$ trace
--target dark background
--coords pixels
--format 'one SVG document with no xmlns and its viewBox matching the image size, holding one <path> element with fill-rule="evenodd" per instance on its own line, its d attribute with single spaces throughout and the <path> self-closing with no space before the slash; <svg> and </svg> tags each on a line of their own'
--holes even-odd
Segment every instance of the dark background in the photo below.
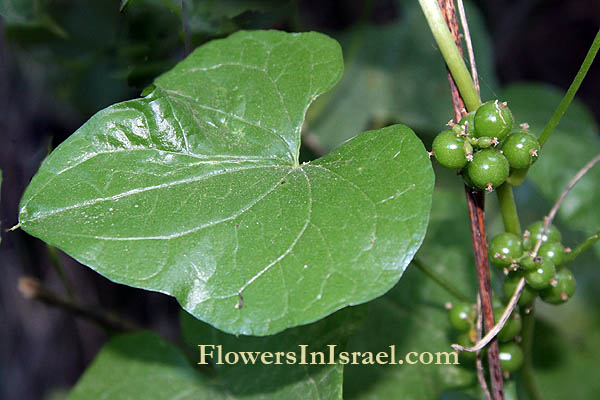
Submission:
<svg viewBox="0 0 600 400">
<path fill-rule="evenodd" d="M 97 111 L 115 102 L 136 97 L 151 80 L 183 57 L 186 40 L 178 14 L 166 12 L 150 0 L 147 5 L 129 6 L 120 14 L 118 1 L 39 1 L 45 15 L 52 16 L 56 26 L 39 16 L 39 10 L 19 21 L 0 18 L 0 167 L 4 176 L 1 200 L 2 241 L 0 248 L 0 399 L 61 398 L 61 390 L 72 386 L 106 340 L 106 332 L 89 322 L 74 317 L 63 311 L 24 299 L 17 288 L 19 276 L 34 276 L 59 293 L 65 291 L 43 243 L 19 230 L 8 233 L 3 230 L 17 224 L 18 202 L 29 181 L 46 155 Z M 566 90 L 586 53 L 600 25 L 600 3 L 596 0 L 530 0 L 496 1 L 476 1 L 486 20 L 493 38 L 496 72 L 502 84 L 525 80 L 548 82 Z M 303 0 L 296 3 L 270 2 L 261 10 L 223 13 L 203 9 L 204 18 L 194 19 L 196 10 L 188 10 L 188 40 L 192 48 L 212 38 L 223 36 L 240 28 L 269 28 L 334 32 L 353 27 L 365 14 L 365 1 L 335 1 Z M 78 297 L 91 306 L 114 310 L 172 340 L 178 337 L 178 306 L 175 300 L 166 296 L 115 284 L 61 254 L 62 266 Z M 578 94 L 600 122 L 600 66 L 596 61 Z M 372 1 L 369 21 L 376 24 L 385 24 L 402 17 L 392 0 Z"/>
</svg>

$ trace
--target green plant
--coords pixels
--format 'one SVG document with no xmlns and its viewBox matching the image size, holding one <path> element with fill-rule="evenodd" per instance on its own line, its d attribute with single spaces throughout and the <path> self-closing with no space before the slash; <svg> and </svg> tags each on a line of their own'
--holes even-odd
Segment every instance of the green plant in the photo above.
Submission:
<svg viewBox="0 0 600 400">
<path fill-rule="evenodd" d="M 498 151 L 491 149 L 485 149 L 474 154 L 472 162 L 468 166 L 467 172 L 471 182 L 478 188 L 491 191 L 504 183 L 509 175 L 509 167 L 508 162 L 504 156 Z"/>
<path fill-rule="evenodd" d="M 474 116 L 474 133 L 476 137 L 486 137 L 495 138 L 501 141 L 508 136 L 513 127 L 513 116 L 506 102 L 499 102 L 499 100 L 493 100 L 485 103 L 478 107 Z"/>
<path fill-rule="evenodd" d="M 597 242 L 597 233 L 566 253 L 559 230 L 552 224 L 563 198 L 596 162 L 587 165 L 562 195 L 566 177 L 553 180 L 543 175 L 554 158 L 549 137 L 561 116 L 554 117 L 538 136 L 544 122 L 531 121 L 531 131 L 511 133 L 514 121 L 529 120 L 528 109 L 506 92 L 515 116 L 502 100 L 481 101 L 479 93 L 435 1 L 419 2 L 458 89 L 453 94 L 454 123 L 433 139 L 432 150 L 441 166 L 459 171 L 467 183 L 468 216 L 457 192 L 434 191 L 434 171 L 421 137 L 405 125 L 376 121 L 370 127 L 358 124 L 349 132 L 319 135 L 328 153 L 312 160 L 302 158 L 311 130 L 326 132 L 334 113 L 327 112 L 345 84 L 343 69 L 362 77 L 361 63 L 344 62 L 339 43 L 323 34 L 256 30 L 242 31 L 205 43 L 171 69 L 158 76 L 137 99 L 114 104 L 98 112 L 45 160 L 21 199 L 18 227 L 58 248 L 114 282 L 171 295 L 180 303 L 183 346 L 169 344 L 152 333 L 130 333 L 112 338 L 72 391 L 71 399 L 136 397 L 155 398 L 341 398 L 343 389 L 350 396 L 378 398 L 434 398 L 449 390 L 474 390 L 489 379 L 493 399 L 501 398 L 504 371 L 509 389 L 521 384 L 532 399 L 537 391 L 532 369 L 534 310 L 537 296 L 549 304 L 564 303 L 575 294 L 575 277 L 563 266 Z M 361 358 L 361 363 L 288 364 L 215 362 L 218 345 L 232 352 L 283 354 L 284 361 L 302 344 L 339 360 L 346 351 L 379 353 L 395 342 L 393 351 L 446 351 L 455 337 L 463 360 L 474 360 L 473 365 L 444 365 L 434 370 L 398 368 L 384 371 Z M 529 176 L 547 193 L 545 201 L 560 199 L 544 219 L 522 231 L 512 188 Z M 487 245 L 483 216 L 484 195 L 495 190 L 504 227 Z M 574 229 L 597 229 L 597 219 L 568 214 L 560 223 L 570 235 Z M 360 134 L 334 148 L 327 140 L 361 130 Z M 502 283 L 488 271 L 487 259 L 507 273 Z M 595 210 L 591 197 L 576 197 L 580 208 Z M 600 45 L 598 35 L 583 68 L 584 74 Z M 539 204 L 527 207 L 527 219 L 539 218 Z M 489 280 L 504 297 L 504 303 L 493 300 Z M 442 170 L 438 179 L 462 188 L 460 179 L 446 179 Z M 441 306 L 450 298 L 454 301 L 447 317 Z M 574 95 L 572 90 L 565 98 L 568 105 Z M 487 357 L 487 377 L 481 355 Z M 510 373 L 521 374 L 517 384 Z M 469 241 L 467 219 L 473 232 Z M 449 103 L 440 108 L 450 113 Z"/>
<path fill-rule="evenodd" d="M 528 168 L 537 159 L 540 148 L 539 142 L 535 136 L 527 132 L 514 132 L 508 136 L 502 147 L 503 153 L 512 168 L 519 169 Z"/>
</svg>

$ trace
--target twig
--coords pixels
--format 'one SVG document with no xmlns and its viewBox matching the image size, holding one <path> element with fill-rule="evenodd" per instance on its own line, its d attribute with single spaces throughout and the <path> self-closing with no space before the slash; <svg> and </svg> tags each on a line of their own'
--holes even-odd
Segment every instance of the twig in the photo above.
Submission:
<svg viewBox="0 0 600 400">
<path fill-rule="evenodd" d="M 55 293 L 46 287 L 37 279 L 30 277 L 20 277 L 18 281 L 18 289 L 26 299 L 37 300 L 48 305 L 58 307 L 70 312 L 75 315 L 86 318 L 105 328 L 118 331 L 136 331 L 141 329 L 137 324 L 124 318 L 112 312 L 89 306 L 74 300 Z"/>
<path fill-rule="evenodd" d="M 482 360 L 481 359 L 481 352 L 477 350 L 476 355 L 476 365 L 477 377 L 480 385 L 485 396 L 486 400 L 492 400 L 487 383 L 485 377 Z M 483 327 L 482 324 L 481 299 L 480 296 L 477 296 L 477 319 L 476 323 L 477 333 L 477 342 L 481 341 Z"/>
<path fill-rule="evenodd" d="M 469 58 L 471 69 L 471 73 L 476 91 L 480 94 L 480 88 L 478 78 L 478 73 L 475 60 L 470 33 L 465 12 L 464 5 L 462 0 L 458 0 L 457 3 L 459 13 L 461 21 L 461 25 L 463 29 L 465 41 Z"/>
<path fill-rule="evenodd" d="M 560 121 L 573 99 L 594 60 L 594 59 L 600 48 L 600 30 L 598 30 L 593 42 L 579 70 L 569 88 L 549 121 L 540 135 L 539 141 L 542 148 Z"/>
<path fill-rule="evenodd" d="M 474 345 L 470 347 L 464 347 L 458 344 L 453 344 L 452 346 L 455 350 L 462 351 L 475 352 L 480 350 L 488 344 L 492 340 L 493 340 L 502 329 L 510 317 L 515 308 L 525 285 L 525 279 L 521 278 L 514 293 L 511 298 L 500 319 L 496 325 L 492 329 L 488 331 L 486 335 Z"/>
<path fill-rule="evenodd" d="M 450 282 L 437 273 L 427 266 L 419 259 L 416 258 L 411 261 L 415 266 L 449 293 L 459 300 L 465 302 L 469 302 L 469 298 L 461 292 Z"/>
<path fill-rule="evenodd" d="M 494 320 L 488 261 L 487 246 L 484 221 L 484 193 L 478 190 L 473 190 L 465 185 L 465 191 L 469 216 L 477 275 L 479 287 L 479 295 L 482 302 L 484 326 L 487 332 L 494 328 Z M 494 400 L 504 400 L 503 387 L 503 379 L 499 356 L 498 344 L 497 340 L 492 339 L 488 352 L 488 366 L 490 375 L 491 387 Z M 453 1 L 449 0 L 438 0 L 443 17 L 448 27 L 458 51 L 462 55 L 457 19 Z M 463 100 L 455 83 L 452 74 L 448 72 L 454 112 L 456 121 L 460 120 L 466 113 Z"/>
<path fill-rule="evenodd" d="M 548 214 L 544 219 L 544 229 L 542 233 L 545 234 L 550 226 L 558 211 L 558 210 L 566 196 L 583 176 L 600 161 L 600 154 L 593 159 L 589 162 L 574 176 L 567 186 L 560 195 Z M 537 240 L 532 256 L 536 256 L 542 243 L 542 239 L 543 235 Z"/>
</svg>

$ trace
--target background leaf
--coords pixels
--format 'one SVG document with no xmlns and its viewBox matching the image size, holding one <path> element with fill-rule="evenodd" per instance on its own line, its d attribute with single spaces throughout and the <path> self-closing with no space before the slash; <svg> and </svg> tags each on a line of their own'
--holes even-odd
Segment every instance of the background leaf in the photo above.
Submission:
<svg viewBox="0 0 600 400">
<path fill-rule="evenodd" d="M 118 399 L 142 398 L 151 399 L 296 399 L 316 398 L 331 399 L 342 399 L 342 365 L 315 365 L 295 364 L 269 365 L 259 362 L 253 365 L 246 365 L 241 361 L 237 364 L 212 365 L 214 369 L 203 369 L 209 376 L 202 374 L 190 366 L 190 361 L 195 364 L 200 361 L 198 344 L 222 345 L 223 354 L 230 352 L 295 352 L 300 363 L 300 345 L 308 345 L 307 351 L 322 351 L 329 355 L 328 345 L 336 345 L 338 351 L 345 347 L 349 335 L 363 320 L 365 307 L 354 307 L 345 309 L 317 323 L 293 329 L 265 338 L 237 337 L 220 332 L 182 312 L 181 319 L 184 338 L 193 348 L 191 360 L 186 360 L 180 350 L 151 333 L 141 333 L 124 335 L 113 338 L 102 350 L 93 363 L 86 371 L 69 396 L 69 400 L 80 400 L 105 398 Z M 216 362 L 217 350 L 213 350 L 216 358 L 208 361 Z"/>
<path fill-rule="evenodd" d="M 262 338 L 229 335 L 201 322 L 184 312 L 180 313 L 184 340 L 199 354 L 198 344 L 210 344 L 222 346 L 223 352 L 293 352 L 300 363 L 301 345 L 305 345 L 307 353 L 314 352 L 322 352 L 329 358 L 331 344 L 335 346 L 335 353 L 345 350 L 349 336 L 364 322 L 367 306 L 358 306 L 344 309 L 316 323 L 300 327 L 292 328 L 278 334 Z M 219 386 L 235 397 L 252 398 L 303 399 L 309 398 L 342 399 L 343 366 L 339 364 L 333 365 L 301 365 L 297 364 L 271 365 L 260 364 L 245 365 L 241 362 L 237 364 L 214 365 Z M 311 363 L 310 354 L 306 362 Z"/>
<path fill-rule="evenodd" d="M 575 100 L 571 105 L 540 154 L 540 158 L 531 168 L 528 176 L 544 196 L 553 203 L 566 187 L 568 183 L 583 166 L 600 153 L 600 140 L 597 126 L 592 115 L 582 104 Z M 563 97 L 563 93 L 551 87 L 538 84 L 520 84 L 511 86 L 502 91 L 502 98 L 508 101 L 513 112 L 517 119 L 516 123 L 525 122 L 530 123 L 530 130 L 538 136 Z M 600 198 L 598 190 L 594 189 L 600 180 L 600 167 L 595 167 L 576 185 L 563 202 L 558 214 L 563 223 L 591 235 L 600 229 L 600 208 L 598 204 Z M 600 245 L 596 244 L 595 248 L 600 255 Z M 566 243 L 571 246 L 577 243 Z"/>
<path fill-rule="evenodd" d="M 183 307 L 197 317 L 229 333 L 265 335 L 321 318 L 345 306 L 360 303 L 381 295 L 396 283 L 422 241 L 427 225 L 433 181 L 432 167 L 423 145 L 410 129 L 400 126 L 366 132 L 329 155 L 310 164 L 298 164 L 300 133 L 305 111 L 312 100 L 333 85 L 341 74 L 341 55 L 337 43 L 321 34 L 287 34 L 279 31 L 241 32 L 199 48 L 190 57 L 156 80 L 154 92 L 142 99 L 117 104 L 98 113 L 54 152 L 33 179 L 22 200 L 20 218 L 22 227 L 116 282 L 175 295 Z"/>
<path fill-rule="evenodd" d="M 401 18 L 387 25 L 358 26 L 336 37 L 341 43 L 346 59 L 346 71 L 340 84 L 334 91 L 318 100 L 308 116 L 309 132 L 316 134 L 325 148 L 330 149 L 370 127 L 386 125 L 391 121 L 406 124 L 419 133 L 433 134 L 440 131 L 453 116 L 446 71 L 442 57 L 437 48 L 418 3 L 413 1 L 398 1 L 398 7 Z M 483 98 L 491 97 L 496 84 L 492 63 L 492 54 L 488 36 L 484 28 L 482 19 L 476 9 L 466 5 L 481 82 Z"/>
</svg>

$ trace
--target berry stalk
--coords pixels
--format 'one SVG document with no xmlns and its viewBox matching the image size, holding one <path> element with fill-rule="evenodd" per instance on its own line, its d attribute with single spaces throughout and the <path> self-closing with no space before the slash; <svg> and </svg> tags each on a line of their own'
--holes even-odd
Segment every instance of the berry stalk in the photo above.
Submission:
<svg viewBox="0 0 600 400">
<path fill-rule="evenodd" d="M 475 88 L 473 80 L 459 51 L 457 46 L 454 41 L 447 24 L 441 12 L 436 0 L 418 0 L 429 25 L 431 31 L 451 73 L 454 79 L 466 106 L 469 111 L 475 110 L 481 103 L 480 97 Z M 458 32 L 458 26 L 456 20 L 456 15 L 454 12 L 454 23 Z"/>
</svg>

